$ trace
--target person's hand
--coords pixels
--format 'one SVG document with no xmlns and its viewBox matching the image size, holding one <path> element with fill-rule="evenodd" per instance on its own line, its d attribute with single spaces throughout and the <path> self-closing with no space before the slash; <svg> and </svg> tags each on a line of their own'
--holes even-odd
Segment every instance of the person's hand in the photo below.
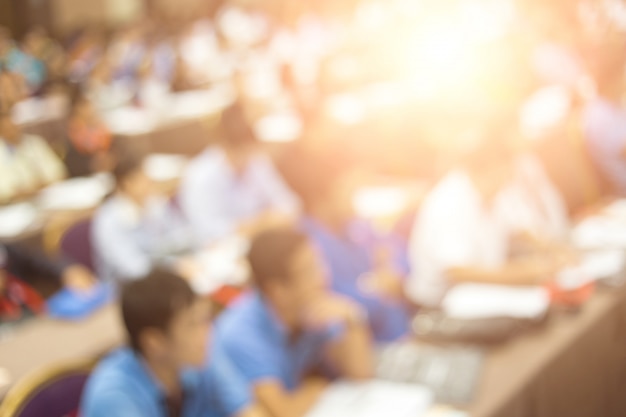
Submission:
<svg viewBox="0 0 626 417">
<path fill-rule="evenodd" d="M 305 327 L 312 329 L 323 329 L 336 324 L 344 324 L 348 325 L 360 322 L 364 316 L 364 314 L 359 306 L 349 299 L 333 294 L 325 294 L 312 301 L 306 309 L 304 316 L 304 321 Z"/>
<path fill-rule="evenodd" d="M 86 268 L 80 265 L 72 265 L 63 272 L 62 280 L 65 287 L 80 292 L 87 292 L 91 290 L 95 284 L 96 280 L 92 273 Z"/>
<path fill-rule="evenodd" d="M 388 268 L 384 268 L 361 275 L 358 283 L 359 289 L 366 294 L 370 294 L 376 296 L 396 299 L 402 297 L 403 293 L 403 288 L 401 276 L 392 269 Z"/>
</svg>

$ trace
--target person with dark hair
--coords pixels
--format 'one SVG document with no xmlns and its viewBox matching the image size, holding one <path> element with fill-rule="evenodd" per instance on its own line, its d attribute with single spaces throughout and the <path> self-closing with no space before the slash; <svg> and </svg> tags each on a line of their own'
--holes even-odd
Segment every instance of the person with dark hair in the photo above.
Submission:
<svg viewBox="0 0 626 417">
<path fill-rule="evenodd" d="M 67 152 L 65 160 L 70 176 L 74 177 L 87 176 L 94 173 L 110 171 L 113 165 L 112 155 L 110 151 L 112 140 L 111 132 L 100 118 L 95 110 L 93 105 L 80 88 L 76 88 L 72 96 L 71 109 L 67 127 Z"/>
<path fill-rule="evenodd" d="M 182 180 L 180 194 L 183 211 L 193 227 L 199 245 L 203 245 L 237 232 L 252 234 L 256 231 L 277 223 L 282 223 L 297 212 L 297 202 L 280 177 L 270 159 L 262 153 L 260 147 L 247 119 L 241 104 L 235 104 L 223 112 L 221 123 L 222 133 L 221 138 L 217 144 L 208 148 L 191 162 Z"/>
<path fill-rule="evenodd" d="M 11 113 L 0 113 L 0 202 L 11 201 L 34 193 L 42 188 L 65 178 L 66 172 L 62 162 L 43 138 L 35 135 L 26 134 L 13 122 Z"/>
<path fill-rule="evenodd" d="M 123 287 L 121 295 L 121 309 L 128 345 L 112 353 L 101 362 L 89 379 L 82 398 L 81 415 L 85 417 L 115 416 L 138 417 L 150 416 L 155 417 L 177 416 L 184 417 L 247 417 L 260 415 L 251 404 L 251 398 L 244 381 L 234 369 L 226 357 L 207 347 L 210 343 L 210 310 L 206 302 L 195 295 L 189 285 L 177 275 L 162 271 L 154 271 L 144 278 L 127 284 Z M 208 349 L 213 356 L 206 358 Z"/>
<path fill-rule="evenodd" d="M 409 328 L 409 315 L 402 301 L 402 280 L 406 270 L 403 250 L 389 238 L 377 235 L 366 221 L 357 219 L 353 206 L 353 197 L 355 193 L 355 185 L 352 179 L 354 171 L 348 159 L 339 152 L 324 152 L 294 149 L 280 166 L 287 182 L 302 202 L 305 215 L 300 222 L 301 226 L 320 252 L 328 269 L 331 287 L 335 291 L 354 300 L 366 309 L 372 332 L 377 342 L 389 342 L 405 336 Z M 380 256 L 384 253 L 390 256 Z"/>
<path fill-rule="evenodd" d="M 350 379 L 361 379 L 371 377 L 373 370 L 372 345 L 365 315 L 357 304 L 330 291 L 327 287 L 325 271 L 316 251 L 305 235 L 292 228 L 282 227 L 264 231 L 253 240 L 248 256 L 255 288 L 252 292 L 244 296 L 222 314 L 216 325 L 215 342 L 236 365 L 251 386 L 258 404 L 275 417 L 302 417 L 316 401 L 327 384 L 329 375 Z M 323 377 L 308 378 L 316 372 Z"/>
<path fill-rule="evenodd" d="M 155 185 L 145 172 L 144 165 L 145 156 L 141 153 L 129 152 L 119 156 L 113 171 L 117 189 L 115 193 L 98 209 L 93 218 L 92 239 L 98 275 L 103 280 L 116 282 L 135 279 L 147 274 L 153 267 L 158 266 L 182 271 L 180 264 L 185 264 L 184 256 L 190 249 L 190 232 L 178 211 L 169 200 L 156 194 Z"/>
</svg>

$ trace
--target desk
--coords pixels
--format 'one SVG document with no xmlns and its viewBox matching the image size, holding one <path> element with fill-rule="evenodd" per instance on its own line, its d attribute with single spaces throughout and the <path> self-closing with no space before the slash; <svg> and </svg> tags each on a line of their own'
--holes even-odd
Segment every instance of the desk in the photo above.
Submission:
<svg viewBox="0 0 626 417">
<path fill-rule="evenodd" d="M 121 344 L 124 340 L 123 331 L 117 305 L 109 305 L 86 319 L 79 322 L 70 322 L 60 321 L 45 317 L 37 318 L 18 327 L 4 340 L 0 341 L 0 369 L 5 370 L 9 375 L 9 384 L 13 384 L 25 377 L 52 365 L 63 362 L 97 357 L 108 350 Z M 0 386 L 0 398 L 4 397 L 9 385 Z"/>
<path fill-rule="evenodd" d="M 488 354 L 485 371 L 474 404 L 467 408 L 472 417 L 626 417 L 626 288 L 613 291 L 601 290 L 586 304 L 581 312 L 575 315 L 556 314 L 545 327 L 519 337 L 507 344 L 496 348 Z"/>
</svg>

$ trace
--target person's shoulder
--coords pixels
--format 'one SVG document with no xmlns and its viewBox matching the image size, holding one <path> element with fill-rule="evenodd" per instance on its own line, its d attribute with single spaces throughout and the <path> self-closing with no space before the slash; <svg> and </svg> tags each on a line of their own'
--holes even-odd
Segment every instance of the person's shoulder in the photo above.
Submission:
<svg viewBox="0 0 626 417">
<path fill-rule="evenodd" d="M 259 298 L 258 294 L 254 293 L 249 293 L 244 295 L 226 310 L 222 314 L 216 322 L 215 329 L 215 334 L 216 342 L 228 350 L 228 348 L 243 342 L 248 345 L 262 343 L 266 336 L 265 327 L 262 319 L 264 315 Z"/>
<path fill-rule="evenodd" d="M 123 348 L 112 353 L 101 361 L 93 371 L 88 381 L 84 397 L 86 401 L 96 402 L 100 398 L 106 398 L 110 400 L 127 400 L 135 396 L 140 388 L 140 384 L 137 383 L 136 374 L 137 360 L 133 357 L 133 353 L 128 348 Z"/>
</svg>

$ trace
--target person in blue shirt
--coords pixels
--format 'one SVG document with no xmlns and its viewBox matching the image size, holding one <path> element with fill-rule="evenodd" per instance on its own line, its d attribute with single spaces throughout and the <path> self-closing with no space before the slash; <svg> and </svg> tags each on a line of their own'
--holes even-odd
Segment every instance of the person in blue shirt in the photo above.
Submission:
<svg viewBox="0 0 626 417">
<path fill-rule="evenodd" d="M 121 348 L 102 360 L 89 379 L 83 395 L 80 415 L 84 417 L 124 416 L 129 417 L 167 417 L 171 416 L 192 417 L 262 416 L 251 404 L 251 396 L 244 381 L 220 350 L 207 348 L 210 316 L 208 306 L 194 294 L 186 281 L 171 273 L 156 271 L 143 279 L 131 282 L 122 289 L 121 300 L 122 315 L 128 337 L 129 346 Z M 207 349 L 213 355 L 207 359 L 206 354 Z M 210 365 L 204 366 L 208 359 Z"/>
<path fill-rule="evenodd" d="M 352 199 L 354 189 L 349 161 L 342 157 L 340 152 L 331 154 L 295 148 L 281 168 L 287 182 L 300 199 L 305 213 L 300 223 L 302 228 L 320 251 L 328 269 L 333 290 L 353 299 L 366 309 L 372 332 L 377 342 L 381 343 L 394 341 L 406 335 L 409 329 L 409 311 L 403 300 L 402 279 L 408 272 L 408 263 L 405 249 L 400 239 L 375 233 L 368 223 L 355 217 Z"/>
<path fill-rule="evenodd" d="M 327 288 L 324 270 L 317 253 L 304 234 L 289 226 L 266 230 L 253 240 L 248 256 L 255 288 L 251 293 L 245 295 L 221 315 L 216 325 L 215 341 L 242 373 L 250 385 L 258 404 L 274 417 L 301 417 L 313 406 L 326 386 L 329 376 L 351 379 L 363 379 L 371 376 L 373 365 L 370 334 L 361 310 L 356 303 L 330 292 Z M 312 377 L 316 373 L 323 376 Z"/>
</svg>

